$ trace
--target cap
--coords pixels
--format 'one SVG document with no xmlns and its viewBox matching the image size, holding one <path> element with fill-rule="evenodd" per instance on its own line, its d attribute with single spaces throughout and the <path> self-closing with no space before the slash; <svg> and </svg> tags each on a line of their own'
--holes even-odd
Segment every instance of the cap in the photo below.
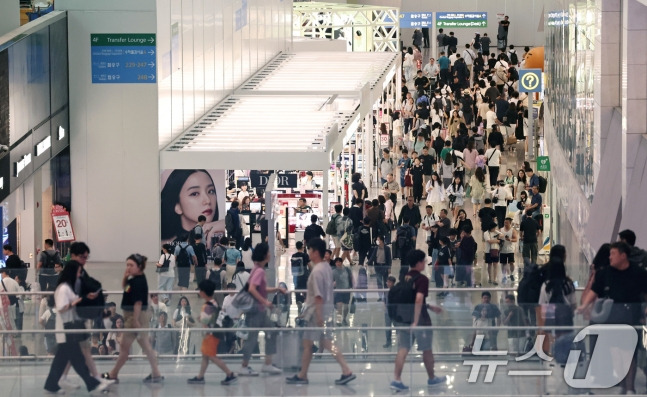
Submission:
<svg viewBox="0 0 647 397">
<path fill-rule="evenodd" d="M 475 35 L 481 34 L 479 32 L 475 32 Z"/>
</svg>

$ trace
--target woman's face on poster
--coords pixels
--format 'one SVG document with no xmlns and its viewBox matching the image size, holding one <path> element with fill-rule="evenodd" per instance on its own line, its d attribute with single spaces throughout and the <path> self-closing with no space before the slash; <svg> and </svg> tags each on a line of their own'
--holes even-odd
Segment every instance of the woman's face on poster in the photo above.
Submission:
<svg viewBox="0 0 647 397">
<path fill-rule="evenodd" d="M 217 207 L 217 200 L 215 187 L 209 175 L 202 172 L 194 172 L 186 181 L 182 187 L 179 196 L 179 200 L 175 207 L 175 211 L 181 218 L 183 227 L 187 230 L 193 227 L 198 221 L 198 216 L 203 215 L 206 217 L 208 222 L 212 221 Z"/>
</svg>

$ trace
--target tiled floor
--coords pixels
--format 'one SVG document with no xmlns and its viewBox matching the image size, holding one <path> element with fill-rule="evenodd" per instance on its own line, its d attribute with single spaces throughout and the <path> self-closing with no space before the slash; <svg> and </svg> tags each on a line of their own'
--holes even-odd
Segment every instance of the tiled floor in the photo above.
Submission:
<svg viewBox="0 0 647 397">
<path fill-rule="evenodd" d="M 313 362 L 309 375 L 310 384 L 298 386 L 285 384 L 284 378 L 292 372 L 279 376 L 262 376 L 251 378 L 239 378 L 238 384 L 222 387 L 219 383 L 225 376 L 213 366 L 207 372 L 205 385 L 188 385 L 185 380 L 196 375 L 199 365 L 196 361 L 163 362 L 160 367 L 167 380 L 161 385 L 144 385 L 141 380 L 149 373 L 148 363 L 140 361 L 130 361 L 122 371 L 119 384 L 111 386 L 109 396 L 138 396 L 142 397 L 183 396 L 343 396 L 347 395 L 366 396 L 386 396 L 396 394 L 406 396 L 441 395 L 473 396 L 478 395 L 499 396 L 518 395 L 531 396 L 569 394 L 581 394 L 586 391 L 569 390 L 562 382 L 557 382 L 561 373 L 558 369 L 553 371 L 553 377 L 546 379 L 539 377 L 509 377 L 504 367 L 499 367 L 492 383 L 484 383 L 484 368 L 476 383 L 468 384 L 467 379 L 471 367 L 465 365 L 460 361 L 436 362 L 436 368 L 438 375 L 448 375 L 450 379 L 447 384 L 430 388 L 426 387 L 426 375 L 418 357 L 412 356 L 409 365 L 405 367 L 403 382 L 411 387 L 409 392 L 394 393 L 388 387 L 392 377 L 393 364 L 389 362 L 368 363 L 350 362 L 351 368 L 357 376 L 356 380 L 345 386 L 334 386 L 334 380 L 340 376 L 339 366 L 327 358 Z M 43 386 L 49 367 L 45 363 L 29 364 L 23 362 L 19 365 L 1 365 L 0 388 L 4 396 L 35 396 L 43 394 Z M 539 364 L 535 362 L 516 366 L 520 369 L 536 369 Z M 595 394 L 619 394 L 618 387 L 610 390 L 598 390 Z M 84 389 L 67 392 L 72 396 L 88 395 Z M 637 383 L 639 390 L 644 391 L 644 378 L 641 374 Z M 109 370 L 111 363 L 99 363 L 99 371 Z M 80 384 L 80 379 L 75 375 L 70 378 Z M 235 368 L 239 361 L 231 361 L 231 368 Z"/>
</svg>

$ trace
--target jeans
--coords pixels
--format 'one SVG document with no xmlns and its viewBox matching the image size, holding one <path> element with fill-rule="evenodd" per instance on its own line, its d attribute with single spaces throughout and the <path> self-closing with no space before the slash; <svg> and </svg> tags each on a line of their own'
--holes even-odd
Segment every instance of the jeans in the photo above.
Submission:
<svg viewBox="0 0 647 397">
<path fill-rule="evenodd" d="M 359 259 L 359 263 L 360 265 L 364 265 L 364 263 L 369 252 L 368 250 L 360 250 L 358 251 Z"/>
<path fill-rule="evenodd" d="M 504 224 L 505 217 L 507 212 L 507 206 L 500 206 L 498 205 L 494 207 L 495 209 L 496 214 L 497 218 L 497 223 L 499 228 L 503 228 Z M 500 199 L 498 200 L 502 200 L 504 199 Z"/>
<path fill-rule="evenodd" d="M 391 327 L 392 325 L 392 321 L 388 313 L 388 311 L 386 307 L 384 309 L 384 317 L 385 327 Z M 388 329 L 386 331 L 385 329 L 386 344 L 391 346 L 392 342 L 392 330 Z"/>
<path fill-rule="evenodd" d="M 260 311 L 256 310 L 252 310 L 245 315 L 245 323 L 248 328 L 269 328 L 265 332 L 265 355 L 270 356 L 276 354 L 276 333 L 268 331 L 275 326 L 274 325 L 267 316 L 265 310 Z M 258 344 L 258 331 L 249 331 L 247 339 L 242 348 L 243 361 L 249 361 L 254 351 Z"/>
<path fill-rule="evenodd" d="M 389 267 L 383 264 L 375 264 L 375 270 L 376 276 L 377 288 L 380 289 L 386 288 L 386 281 L 388 277 Z M 384 299 L 384 292 L 379 292 L 378 294 L 381 299 Z"/>
<path fill-rule="evenodd" d="M 53 269 L 47 268 L 41 268 L 39 275 L 39 282 L 41 291 L 54 291 L 56 288 L 58 280 L 58 275 Z"/>
<path fill-rule="evenodd" d="M 49 391 L 55 392 L 60 389 L 58 383 L 63 373 L 67 363 L 69 362 L 85 383 L 88 391 L 95 389 L 101 383 L 91 375 L 78 342 L 67 342 L 58 345 L 57 351 L 51 364 L 50 371 L 46 380 L 44 388 Z"/>
<path fill-rule="evenodd" d="M 196 280 L 198 284 L 206 278 L 206 270 L 207 270 L 205 266 L 200 267 L 196 266 L 194 269 L 195 273 L 195 280 Z"/>
<path fill-rule="evenodd" d="M 488 166 L 488 170 L 489 176 L 490 186 L 496 186 L 498 178 L 500 166 Z"/>
<path fill-rule="evenodd" d="M 164 273 L 160 273 L 158 277 L 158 290 L 171 291 L 173 290 L 173 286 L 175 277 L 170 269 L 169 271 Z M 160 297 L 163 300 L 169 299 L 169 294 L 161 294 Z M 168 276 L 165 274 L 171 274 Z"/>
<path fill-rule="evenodd" d="M 537 242 L 531 243 L 524 242 L 523 246 L 522 257 L 524 258 L 528 258 L 530 259 L 532 264 L 537 264 L 538 244 Z"/>
</svg>

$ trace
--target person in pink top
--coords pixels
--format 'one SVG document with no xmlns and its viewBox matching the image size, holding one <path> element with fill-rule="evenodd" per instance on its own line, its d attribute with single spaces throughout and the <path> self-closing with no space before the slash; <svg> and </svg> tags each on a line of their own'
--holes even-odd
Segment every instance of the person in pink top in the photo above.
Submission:
<svg viewBox="0 0 647 397">
<path fill-rule="evenodd" d="M 277 292 L 285 294 L 286 290 L 283 288 L 268 288 L 264 269 L 269 260 L 269 246 L 265 243 L 258 243 L 254 249 L 252 256 L 254 267 L 251 272 L 248 282 L 249 286 L 248 291 L 257 300 L 257 306 L 245 314 L 245 322 L 247 327 L 252 328 L 272 328 L 273 325 L 266 312 L 266 308 L 270 309 L 274 306 L 267 298 L 268 294 Z M 254 350 L 258 343 L 258 331 L 249 331 L 247 340 L 242 349 L 243 360 L 241 368 L 236 372 L 240 376 L 257 376 L 260 374 L 253 370 L 248 364 Z M 280 374 L 283 371 L 272 364 L 272 357 L 276 352 L 276 333 L 265 331 L 265 362 L 260 371 L 272 375 Z"/>
<path fill-rule="evenodd" d="M 467 147 L 463 151 L 463 159 L 465 170 L 465 176 L 464 180 L 469 181 L 472 175 L 474 174 L 476 166 L 476 160 L 479 152 L 475 148 L 475 144 L 474 140 L 469 139 Z"/>
</svg>

